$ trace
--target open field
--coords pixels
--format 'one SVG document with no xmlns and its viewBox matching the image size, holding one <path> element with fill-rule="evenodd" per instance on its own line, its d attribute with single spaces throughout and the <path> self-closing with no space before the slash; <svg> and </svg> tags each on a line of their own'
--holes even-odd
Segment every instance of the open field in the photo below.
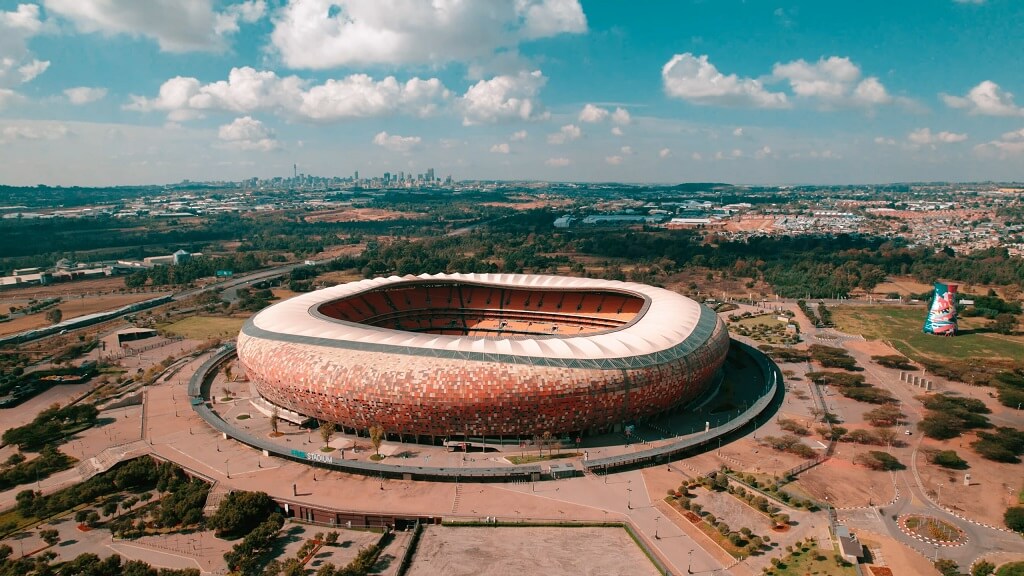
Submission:
<svg viewBox="0 0 1024 576">
<path fill-rule="evenodd" d="M 306 222 L 344 222 L 367 221 L 380 221 L 404 219 L 424 219 L 428 215 L 421 213 L 404 212 L 371 208 L 344 208 L 342 209 L 314 212 L 305 216 Z"/>
<path fill-rule="evenodd" d="M 232 338 L 236 336 L 247 318 L 232 317 L 192 316 L 168 325 L 160 326 L 162 330 L 171 335 L 178 335 L 188 339 L 199 340 L 206 340 L 214 338 Z"/>
<path fill-rule="evenodd" d="M 10 334 L 45 326 L 50 324 L 45 317 L 47 311 L 53 308 L 61 309 L 64 319 L 70 319 L 76 317 L 117 308 L 133 303 L 158 297 L 167 293 L 141 293 L 88 295 L 81 298 L 74 296 L 40 312 L 27 316 L 19 316 L 8 322 L 0 323 L 0 335 Z M 27 299 L 13 299 L 4 294 L 4 298 L 0 299 L 0 310 L 4 310 L 12 305 L 22 306 L 27 304 Z"/>
<path fill-rule="evenodd" d="M 574 528 L 538 527 L 452 527 L 432 526 L 425 529 L 413 561 L 409 576 L 423 576 L 441 574 L 452 576 L 473 576 L 479 574 L 518 576 L 524 574 L 543 574 L 547 576 L 604 575 L 657 575 L 658 571 L 624 529 L 589 527 Z"/>
<path fill-rule="evenodd" d="M 839 331 L 851 334 L 862 334 L 866 339 L 886 341 L 906 356 L 919 361 L 924 357 L 938 360 L 943 359 L 1000 358 L 1008 360 L 1020 360 L 1024 342 L 1024 338 L 985 332 L 969 332 L 950 338 L 924 334 L 921 330 L 926 313 L 925 307 L 837 307 L 832 309 L 833 317 Z M 961 323 L 961 329 L 971 329 L 985 322 L 978 319 L 964 319 Z"/>
</svg>

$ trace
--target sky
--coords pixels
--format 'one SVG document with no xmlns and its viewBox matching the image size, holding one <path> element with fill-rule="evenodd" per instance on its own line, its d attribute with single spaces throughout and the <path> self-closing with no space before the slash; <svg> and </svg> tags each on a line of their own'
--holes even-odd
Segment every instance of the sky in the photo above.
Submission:
<svg viewBox="0 0 1024 576">
<path fill-rule="evenodd" d="M 293 170 L 320 176 L 378 176 L 386 172 L 422 173 L 428 168 L 457 180 L 480 179 L 660 183 L 711 181 L 745 184 L 825 184 L 936 181 L 1024 180 L 1024 3 L 1020 0 L 862 0 L 855 2 L 736 0 L 679 0 L 630 2 L 555 0 L 0 0 L 0 184 L 121 185 L 289 176 Z"/>
</svg>

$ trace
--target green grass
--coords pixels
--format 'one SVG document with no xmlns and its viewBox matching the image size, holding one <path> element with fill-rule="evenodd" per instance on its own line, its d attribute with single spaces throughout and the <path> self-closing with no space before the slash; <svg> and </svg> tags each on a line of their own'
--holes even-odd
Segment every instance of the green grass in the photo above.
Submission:
<svg viewBox="0 0 1024 576">
<path fill-rule="evenodd" d="M 34 517 L 25 517 L 20 514 L 16 508 L 0 513 L 0 537 L 38 522 L 38 519 Z"/>
<path fill-rule="evenodd" d="M 217 338 L 233 338 L 237 335 L 246 319 L 244 318 L 203 316 L 192 316 L 161 327 L 163 331 L 170 335 L 176 335 L 195 340 L 207 340 Z"/>
<path fill-rule="evenodd" d="M 528 464 L 538 462 L 575 457 L 580 455 L 579 453 L 571 452 L 564 453 L 557 453 L 552 455 L 546 454 L 542 456 L 529 454 L 521 456 L 507 456 L 506 460 L 513 464 Z"/>
<path fill-rule="evenodd" d="M 772 568 L 768 574 L 776 576 L 803 576 L 807 574 L 812 574 L 820 576 L 853 576 L 858 574 L 852 565 L 842 567 L 835 562 L 834 555 L 839 553 L 835 550 L 826 550 L 812 545 L 806 552 L 801 550 L 782 559 L 783 563 L 780 568 Z M 821 556 L 824 560 L 817 560 Z"/>
<path fill-rule="evenodd" d="M 837 327 L 842 332 L 861 335 L 870 340 L 882 340 L 888 342 L 901 353 L 919 362 L 923 359 L 939 360 L 948 359 L 966 360 L 977 358 L 1000 358 L 1008 360 L 1019 360 L 1024 342 L 1024 338 L 1007 336 L 987 332 L 963 334 L 953 337 L 943 337 L 922 333 L 922 325 L 927 312 L 925 307 L 895 306 L 873 307 L 848 306 L 832 308 L 833 318 Z M 960 325 L 962 330 L 979 328 L 985 325 L 984 319 L 961 319 Z"/>
</svg>

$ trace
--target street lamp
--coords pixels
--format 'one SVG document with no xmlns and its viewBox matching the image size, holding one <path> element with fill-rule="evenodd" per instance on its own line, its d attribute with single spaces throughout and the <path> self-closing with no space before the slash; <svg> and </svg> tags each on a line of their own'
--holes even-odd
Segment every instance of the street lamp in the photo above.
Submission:
<svg viewBox="0 0 1024 576">
<path fill-rule="evenodd" d="M 692 548 L 688 553 L 688 565 L 687 572 L 688 574 L 692 574 L 692 556 L 694 551 Z"/>
<path fill-rule="evenodd" d="M 626 488 L 627 492 L 627 508 L 631 510 L 632 509 L 631 502 L 631 495 L 632 489 L 629 487 Z"/>
<path fill-rule="evenodd" d="M 655 519 L 656 528 L 654 537 L 656 538 L 654 539 L 660 539 L 660 537 L 658 531 L 658 521 L 660 520 L 660 516 L 657 516 Z"/>
</svg>

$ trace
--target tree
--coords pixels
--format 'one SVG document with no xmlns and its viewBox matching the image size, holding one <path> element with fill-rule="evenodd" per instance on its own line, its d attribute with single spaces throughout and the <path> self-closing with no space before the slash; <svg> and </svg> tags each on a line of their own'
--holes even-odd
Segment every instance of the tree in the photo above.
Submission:
<svg viewBox="0 0 1024 576">
<path fill-rule="evenodd" d="M 549 448 L 549 458 L 550 456 L 550 447 L 552 436 L 550 431 L 544 431 L 541 438 L 542 440 L 542 450 L 545 446 Z"/>
<path fill-rule="evenodd" d="M 942 440 L 953 438 L 959 435 L 965 429 L 965 424 L 963 419 L 953 414 L 931 411 L 929 411 L 925 418 L 918 422 L 918 427 L 926 437 Z"/>
<path fill-rule="evenodd" d="M 905 416 L 901 411 L 897 405 L 889 404 L 883 404 L 864 413 L 864 417 L 872 426 L 879 427 L 894 426 L 900 423 Z"/>
<path fill-rule="evenodd" d="M 55 529 L 44 529 L 39 532 L 40 537 L 47 545 L 52 546 L 56 545 L 60 541 L 60 537 L 59 532 Z"/>
<path fill-rule="evenodd" d="M 330 440 L 336 430 L 336 425 L 332 422 L 322 422 L 320 425 L 320 434 L 322 438 L 325 445 L 329 445 Z"/>
<path fill-rule="evenodd" d="M 1015 315 L 1008 313 L 999 313 L 995 318 L 988 326 L 995 332 L 1002 334 L 1009 335 L 1013 333 L 1017 324 L 1017 319 Z"/>
<path fill-rule="evenodd" d="M 1017 532 L 1024 532 L 1024 506 L 1016 506 L 1007 509 L 1004 514 L 1004 522 L 1008 528 Z"/>
<path fill-rule="evenodd" d="M 56 324 L 61 322 L 63 315 L 62 311 L 58 308 L 54 308 L 47 311 L 45 315 L 45 319 L 52 324 Z"/>
<path fill-rule="evenodd" d="M 376 455 L 379 459 L 380 455 L 379 450 L 384 438 L 384 430 L 382 426 L 378 424 L 369 428 L 370 441 L 375 450 Z"/>
<path fill-rule="evenodd" d="M 279 434 L 278 428 L 279 422 L 279 417 L 278 408 L 275 406 L 272 411 L 269 419 L 270 421 L 270 426 L 272 430 L 274 435 Z"/>
<path fill-rule="evenodd" d="M 223 371 L 226 380 L 230 382 L 233 376 L 233 372 L 232 368 L 230 364 L 225 364 Z"/>
<path fill-rule="evenodd" d="M 233 491 L 221 501 L 216 512 L 207 520 L 207 526 L 215 530 L 220 534 L 231 535 L 246 534 L 278 510 L 277 504 L 264 492 Z"/>
</svg>

